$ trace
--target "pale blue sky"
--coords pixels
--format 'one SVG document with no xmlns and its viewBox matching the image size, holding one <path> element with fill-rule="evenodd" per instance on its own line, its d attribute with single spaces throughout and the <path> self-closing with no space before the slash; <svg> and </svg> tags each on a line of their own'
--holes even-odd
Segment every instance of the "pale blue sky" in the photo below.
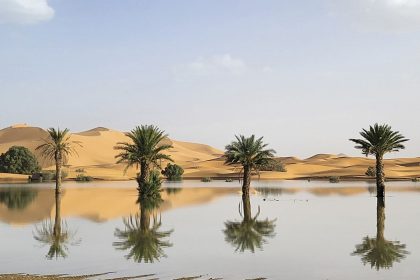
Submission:
<svg viewBox="0 0 420 280">
<path fill-rule="evenodd" d="M 61 126 L 77 131 L 103 126 L 120 130 L 128 130 L 139 124 L 155 124 L 168 132 L 173 139 L 206 143 L 222 149 L 237 133 L 262 135 L 280 155 L 295 155 L 304 157 L 317 153 L 334 153 L 359 154 L 347 139 L 357 136 L 360 129 L 376 122 L 387 122 L 411 139 L 401 156 L 420 156 L 420 0 L 351 0 L 345 1 L 323 0 L 282 1 L 278 0 L 67 0 L 0 0 L 0 128 L 22 122 L 41 127 Z"/>
</svg>

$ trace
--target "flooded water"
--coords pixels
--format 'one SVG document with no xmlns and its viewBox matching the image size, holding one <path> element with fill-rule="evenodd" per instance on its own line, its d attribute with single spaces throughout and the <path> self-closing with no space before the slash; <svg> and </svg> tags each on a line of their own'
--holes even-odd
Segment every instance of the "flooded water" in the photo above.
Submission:
<svg viewBox="0 0 420 280">
<path fill-rule="evenodd" d="M 141 279 L 173 279 L 181 277 L 202 275 L 201 279 L 248 279 L 262 277 L 269 279 L 416 279 L 420 272 L 420 222 L 420 183 L 388 183 L 385 204 L 376 201 L 374 185 L 362 182 L 332 184 L 323 182 L 289 181 L 265 181 L 253 182 L 250 200 L 242 198 L 239 183 L 185 181 L 163 184 L 162 201 L 156 202 L 138 201 L 135 182 L 65 183 L 62 195 L 57 197 L 51 184 L 0 185 L 0 273 L 71 274 L 112 273 L 100 278 L 155 274 Z"/>
</svg>

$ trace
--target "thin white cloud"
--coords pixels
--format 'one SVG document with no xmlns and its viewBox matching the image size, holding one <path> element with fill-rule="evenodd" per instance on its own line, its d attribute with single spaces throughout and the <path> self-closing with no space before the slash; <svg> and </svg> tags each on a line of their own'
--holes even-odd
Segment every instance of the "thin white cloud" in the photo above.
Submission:
<svg viewBox="0 0 420 280">
<path fill-rule="evenodd" d="M 28 24 L 35 24 L 43 21 L 47 21 L 53 18 L 54 14 L 54 10 L 48 5 L 48 0 L 0 0 L 0 23 Z"/>
<path fill-rule="evenodd" d="M 207 58 L 203 57 L 199 57 L 194 61 L 186 65 L 189 70 L 198 74 L 210 74 L 222 71 L 236 74 L 240 74 L 241 72 L 245 71 L 247 67 L 244 61 L 238 58 L 234 58 L 229 54 L 225 54 L 221 55 L 215 55 Z"/>
<path fill-rule="evenodd" d="M 420 29 L 420 0 L 350 0 L 342 1 L 328 0 L 333 8 L 332 13 L 337 16 L 347 18 L 356 24 L 361 24 L 367 27 L 378 29 L 394 31 L 397 30 L 405 30 Z"/>
<path fill-rule="evenodd" d="M 199 57 L 190 62 L 178 65 L 173 68 L 174 79 L 181 82 L 188 81 L 198 81 L 203 82 L 203 80 L 209 80 L 213 82 L 215 80 L 224 80 L 234 78 L 246 79 L 249 77 L 255 77 L 261 75 L 266 75 L 274 71 L 272 67 L 267 65 L 250 64 L 240 58 L 227 53 L 225 54 L 220 54 L 204 57 Z"/>
</svg>

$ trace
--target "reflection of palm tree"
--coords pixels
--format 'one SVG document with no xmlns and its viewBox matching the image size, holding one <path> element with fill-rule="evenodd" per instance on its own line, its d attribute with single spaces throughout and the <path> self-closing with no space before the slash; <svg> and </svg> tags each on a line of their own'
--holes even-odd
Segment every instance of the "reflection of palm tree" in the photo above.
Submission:
<svg viewBox="0 0 420 280">
<path fill-rule="evenodd" d="M 249 250 L 254 253 L 256 248 L 258 249 L 262 249 L 263 244 L 266 243 L 266 238 L 271 238 L 275 236 L 274 230 L 275 228 L 275 220 L 257 220 L 260 210 L 253 218 L 251 212 L 251 207 L 249 195 L 243 195 L 242 199 L 243 207 L 243 221 L 239 222 L 233 221 L 229 221 L 225 222 L 225 228 L 224 232 L 226 241 L 236 247 L 236 251 L 244 252 L 245 250 Z"/>
<path fill-rule="evenodd" d="M 49 245 L 50 248 L 46 256 L 49 259 L 57 258 L 61 257 L 63 258 L 67 257 L 68 245 L 74 245 L 79 244 L 80 240 L 75 241 L 74 237 L 75 233 L 70 231 L 67 226 L 66 222 L 61 220 L 61 194 L 58 192 L 56 192 L 55 197 L 56 200 L 55 219 L 53 224 L 51 220 L 44 221 L 40 228 L 36 227 L 36 234 L 33 236 L 36 240 L 45 245 Z"/>
<path fill-rule="evenodd" d="M 360 255 L 362 260 L 363 264 L 369 263 L 373 269 L 374 266 L 378 270 L 382 268 L 391 268 L 394 262 L 400 262 L 409 252 L 405 250 L 406 246 L 405 244 L 402 244 L 398 241 L 389 241 L 385 239 L 384 234 L 385 210 L 384 198 L 378 198 L 377 203 L 377 231 L 376 238 L 369 238 L 368 236 L 364 238 L 361 244 L 356 245 L 356 249 L 351 255 Z"/>
<path fill-rule="evenodd" d="M 133 258 L 134 261 L 139 262 L 154 263 L 152 262 L 157 261 L 162 257 L 167 257 L 162 249 L 173 246 L 170 242 L 164 239 L 169 237 L 173 231 L 160 231 L 161 224 L 161 219 L 157 217 L 157 214 L 152 211 L 158 207 L 162 201 L 161 198 L 139 198 L 138 202 L 140 205 L 140 213 L 123 219 L 125 229 L 123 230 L 117 228 L 115 231 L 115 236 L 120 240 L 112 244 L 119 250 L 129 250 L 129 252 L 126 256 L 127 259 Z M 153 216 L 153 222 L 151 226 L 151 216 Z"/>
<path fill-rule="evenodd" d="M 0 202 L 5 204 L 6 205 L 8 209 L 15 209 L 22 210 L 26 208 L 36 197 L 38 193 L 38 190 L 31 188 L 8 188 L 0 190 Z"/>
</svg>

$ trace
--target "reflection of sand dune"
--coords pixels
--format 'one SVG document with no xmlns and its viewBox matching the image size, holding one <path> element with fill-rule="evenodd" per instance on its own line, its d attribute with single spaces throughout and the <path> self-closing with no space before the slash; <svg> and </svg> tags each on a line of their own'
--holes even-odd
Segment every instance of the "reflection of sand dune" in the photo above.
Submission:
<svg viewBox="0 0 420 280">
<path fill-rule="evenodd" d="M 96 222 L 101 222 L 127 216 L 137 213 L 140 205 L 136 204 L 137 198 L 137 192 L 134 188 L 130 189 L 126 188 L 87 187 L 83 188 L 64 188 L 61 203 L 61 213 L 63 218 L 76 217 L 82 218 Z M 8 209 L 5 204 L 0 204 L 0 221 L 10 224 L 21 225 L 36 223 L 48 218 L 53 217 L 55 201 L 54 198 L 54 190 L 42 188 L 37 190 L 37 195 L 34 200 L 30 202 L 26 208 L 22 209 Z M 166 211 L 179 208 L 209 203 L 213 200 L 227 195 L 240 194 L 240 188 L 223 188 L 219 187 L 213 188 L 184 188 L 170 191 L 172 192 L 162 191 L 162 197 L 164 201 L 159 211 Z M 318 187 L 302 188 L 298 187 L 288 188 L 257 188 L 251 190 L 251 193 L 259 195 L 292 195 L 301 192 L 305 192 L 317 196 L 350 196 L 370 193 L 368 187 Z M 406 187 L 387 187 L 387 192 L 420 192 L 420 188 Z"/>
<path fill-rule="evenodd" d="M 110 180 L 124 180 L 135 177 L 137 170 L 131 169 L 124 175 L 124 166 L 115 164 L 116 151 L 113 149 L 117 142 L 123 142 L 128 140 L 124 133 L 103 127 L 99 127 L 72 135 L 73 140 L 79 142 L 83 147 L 78 149 L 78 156 L 71 156 L 66 168 L 72 178 L 76 176 L 76 169 L 82 168 L 90 175 L 99 179 Z M 319 154 L 306 159 L 299 159 L 295 157 L 284 157 L 278 158 L 286 164 L 287 172 L 261 172 L 261 179 L 294 179 L 312 177 L 324 178 L 331 176 L 340 176 L 344 178 L 366 178 L 365 173 L 369 166 L 374 166 L 374 160 L 370 158 L 358 157 L 348 157 L 344 155 Z M 241 169 L 224 165 L 221 151 L 207 145 L 172 140 L 167 139 L 174 147 L 169 153 L 176 163 L 185 168 L 184 178 L 220 177 L 237 176 Z M 39 140 L 48 136 L 43 129 L 24 125 L 19 125 L 0 130 L 0 153 L 15 145 L 25 146 L 34 151 L 35 147 L 41 143 Z M 400 159 L 385 160 L 386 175 L 390 178 L 407 178 L 420 177 L 420 158 L 402 158 Z M 15 176 L 0 174 L 0 179 L 4 180 L 7 176 L 9 180 L 26 180 L 26 176 Z M 45 167 L 53 168 L 49 162 L 41 161 Z"/>
<path fill-rule="evenodd" d="M 140 205 L 136 204 L 137 198 L 137 192 L 135 188 L 131 189 L 113 188 L 94 188 L 65 188 L 62 194 L 61 207 L 61 214 L 63 218 L 72 217 L 78 217 L 97 222 L 101 222 L 137 213 Z M 9 209 L 3 204 L 0 205 L 0 221 L 10 224 L 27 224 L 39 222 L 54 215 L 54 190 L 48 189 L 39 189 L 37 197 L 25 208 L 20 210 L 15 210 Z M 162 197 L 165 201 L 160 210 L 165 211 L 172 209 L 202 204 L 207 203 L 219 197 L 229 194 L 235 194 L 239 189 L 229 188 L 184 188 L 175 193 L 168 194 L 166 191 L 162 192 Z"/>
<path fill-rule="evenodd" d="M 55 198 L 54 191 L 49 190 L 45 189 L 38 189 L 37 196 L 26 208 L 22 209 L 8 209 L 5 204 L 0 204 L 0 221 L 10 224 L 28 224 L 41 221 L 50 216 L 55 204 Z"/>
</svg>

